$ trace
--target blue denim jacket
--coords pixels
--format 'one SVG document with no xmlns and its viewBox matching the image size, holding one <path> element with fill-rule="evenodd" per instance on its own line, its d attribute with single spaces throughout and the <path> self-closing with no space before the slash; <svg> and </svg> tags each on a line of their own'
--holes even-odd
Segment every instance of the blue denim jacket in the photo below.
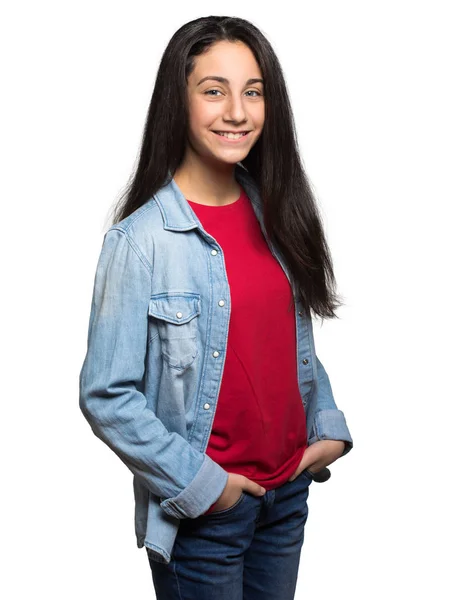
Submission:
<svg viewBox="0 0 458 600">
<path fill-rule="evenodd" d="M 135 501 L 135 530 L 138 548 L 146 546 L 157 561 L 168 563 L 181 519 L 198 517 L 207 511 L 223 492 L 229 474 L 205 453 L 215 414 L 225 361 L 231 305 L 230 291 L 222 248 L 206 231 L 173 179 L 142 206 L 105 233 L 95 275 L 88 331 L 87 351 L 79 379 L 80 407 L 95 435 L 110 447 L 132 472 Z M 354 446 L 343 413 L 337 409 L 327 373 L 315 353 L 312 323 L 298 301 L 293 283 L 296 314 L 298 384 L 306 416 L 308 445 L 322 439 L 344 440 L 346 453 Z M 246 191 L 265 236 L 260 196 L 254 180 L 241 165 L 235 167 L 235 178 Z M 291 278 L 278 251 L 269 243 L 270 249 L 291 283 Z"/>
</svg>

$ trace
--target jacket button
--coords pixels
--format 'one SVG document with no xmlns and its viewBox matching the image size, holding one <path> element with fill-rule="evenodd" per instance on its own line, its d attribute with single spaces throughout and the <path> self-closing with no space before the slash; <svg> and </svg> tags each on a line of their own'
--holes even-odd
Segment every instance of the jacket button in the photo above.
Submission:
<svg viewBox="0 0 458 600">
<path fill-rule="evenodd" d="M 204 405 L 204 409 L 206 409 L 206 410 L 210 408 L 210 404 L 209 403 L 205 403 Z"/>
<path fill-rule="evenodd" d="M 183 314 L 181 312 L 177 312 L 176 315 L 177 318 L 180 319 L 182 318 Z"/>
<path fill-rule="evenodd" d="M 299 311 L 298 313 L 300 317 L 303 317 L 303 313 L 304 315 L 303 311 Z"/>
<path fill-rule="evenodd" d="M 307 365 L 309 361 L 307 360 L 309 359 L 303 359 L 303 361 L 302 361 L 304 365 Z"/>
<path fill-rule="evenodd" d="M 220 300 L 218 303 L 220 307 L 224 306 L 225 304 L 224 300 Z"/>
<path fill-rule="evenodd" d="M 215 357 L 215 358 L 219 356 L 220 353 L 218 351 L 214 351 L 213 353 L 213 357 Z"/>
<path fill-rule="evenodd" d="M 212 249 L 211 252 L 211 253 L 213 256 L 217 255 L 218 251 L 216 249 Z"/>
</svg>

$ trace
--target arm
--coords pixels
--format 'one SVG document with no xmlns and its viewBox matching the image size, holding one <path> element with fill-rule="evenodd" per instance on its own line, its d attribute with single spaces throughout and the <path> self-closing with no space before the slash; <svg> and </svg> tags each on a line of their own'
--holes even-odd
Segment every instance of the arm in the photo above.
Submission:
<svg viewBox="0 0 458 600">
<path fill-rule="evenodd" d="M 335 403 L 331 385 L 328 375 L 318 356 L 316 356 L 317 366 L 317 386 L 315 391 L 316 397 L 316 407 L 313 426 L 313 436 L 309 441 L 310 445 L 320 439 L 323 440 L 327 439 L 340 440 L 345 441 L 345 448 L 341 456 L 346 454 L 353 448 L 353 441 L 346 423 L 345 417 L 342 411 L 338 409 Z"/>
<path fill-rule="evenodd" d="M 194 518 L 205 512 L 221 495 L 226 485 L 228 473 L 208 456 L 196 450 L 178 433 L 168 431 L 161 421 L 148 406 L 142 388 L 148 339 L 148 307 L 151 294 L 152 268 L 129 235 L 121 229 L 112 228 L 105 235 L 96 271 L 88 330 L 87 352 L 79 378 L 80 393 L 79 404 L 95 435 L 108 445 L 151 493 L 164 499 L 160 505 L 168 515 L 178 518 Z"/>
</svg>

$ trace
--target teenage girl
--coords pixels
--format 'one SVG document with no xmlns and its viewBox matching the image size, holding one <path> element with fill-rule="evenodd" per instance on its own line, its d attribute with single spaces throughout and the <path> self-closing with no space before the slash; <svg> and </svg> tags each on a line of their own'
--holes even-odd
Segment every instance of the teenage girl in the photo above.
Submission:
<svg viewBox="0 0 458 600">
<path fill-rule="evenodd" d="M 311 314 L 332 319 L 338 306 L 332 263 L 317 207 L 300 160 L 287 90 L 279 62 L 266 37 L 252 24 L 240 18 L 210 16 L 186 23 L 172 36 L 160 63 L 136 170 L 104 239 L 95 277 L 86 356 L 80 375 L 80 407 L 96 435 L 117 454 L 133 474 L 137 547 L 145 547 L 158 600 L 289 600 L 294 598 L 310 485 L 330 475 L 326 467 L 351 450 L 353 443 L 342 412 L 335 403 L 327 374 L 315 351 Z"/>
</svg>

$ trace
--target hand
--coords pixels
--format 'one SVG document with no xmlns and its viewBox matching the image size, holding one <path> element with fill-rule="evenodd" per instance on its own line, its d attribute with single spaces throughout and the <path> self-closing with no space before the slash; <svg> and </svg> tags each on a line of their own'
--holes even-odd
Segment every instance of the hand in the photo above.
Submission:
<svg viewBox="0 0 458 600">
<path fill-rule="evenodd" d="M 335 461 L 342 456 L 342 454 L 345 448 L 345 442 L 340 440 L 319 440 L 306 448 L 300 463 L 295 472 L 288 481 L 292 481 L 305 469 L 312 473 L 316 473 Z"/>
<path fill-rule="evenodd" d="M 261 496 L 265 494 L 266 490 L 261 486 L 253 481 L 242 475 L 233 473 L 229 473 L 229 477 L 225 488 L 216 502 L 212 507 L 212 511 L 219 511 L 227 509 L 234 505 L 240 497 L 243 491 L 246 491 L 255 496 Z"/>
</svg>

